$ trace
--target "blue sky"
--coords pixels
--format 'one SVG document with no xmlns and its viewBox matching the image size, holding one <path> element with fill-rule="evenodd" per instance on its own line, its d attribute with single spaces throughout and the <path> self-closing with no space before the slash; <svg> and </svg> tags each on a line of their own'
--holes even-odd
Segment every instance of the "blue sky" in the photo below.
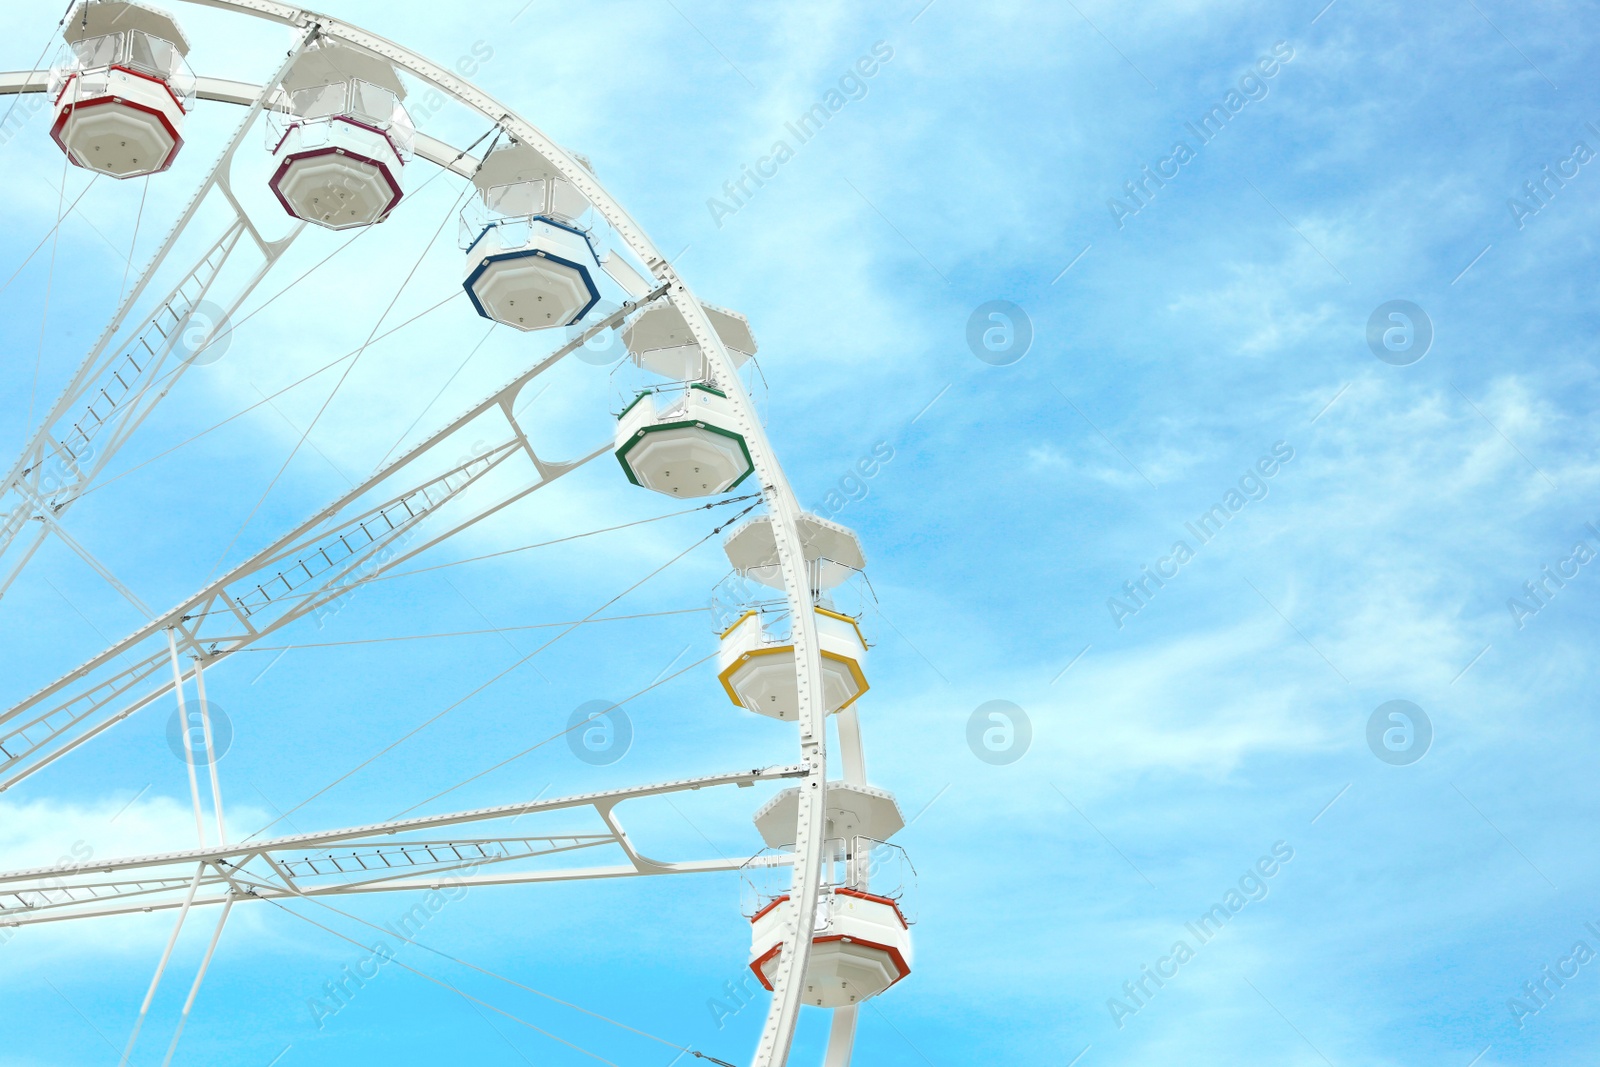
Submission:
<svg viewBox="0 0 1600 1067">
<path fill-rule="evenodd" d="M 1596 684 L 1584 643 L 1600 608 L 1600 579 L 1588 565 L 1520 620 L 1507 604 L 1600 527 L 1592 232 L 1600 214 L 1600 136 L 1590 4 L 1240 2 L 743 6 L 693 2 L 439 6 L 338 0 L 332 12 L 448 63 L 488 45 L 479 84 L 581 153 L 707 300 L 747 313 L 760 340 L 767 430 L 803 501 L 821 507 L 842 479 L 853 496 L 835 516 L 861 533 L 873 586 L 871 692 L 861 703 L 870 773 L 916 821 L 898 838 L 918 868 L 915 974 L 862 1012 L 858 1064 L 1568 1064 L 1600 1042 L 1600 962 L 1591 962 L 1519 1022 L 1507 1004 L 1583 942 L 1599 953 L 1600 870 L 1593 856 Z M 460 191 L 442 180 L 418 193 L 323 280 L 250 319 L 221 361 L 191 372 L 69 520 L 69 529 L 152 606 L 172 604 L 339 493 L 420 420 L 414 439 L 555 346 L 497 332 L 429 405 L 485 331 L 460 299 L 370 349 L 232 548 L 224 550 L 329 393 L 326 375 L 145 466 L 136 466 L 361 344 Z M 742 970 L 748 945 L 733 877 L 477 889 L 434 919 L 428 944 L 730 1063 L 749 1059 L 762 1006 L 717 1023 L 707 1005 Z M 238 908 L 196 1006 L 178 1060 L 303 1065 L 391 1061 L 593 1062 L 392 967 L 319 1030 L 305 1002 L 361 951 L 271 907 Z M 253 830 L 533 650 L 538 630 L 492 635 L 235 656 L 208 683 L 237 733 L 220 769 L 231 822 Z M 714 650 L 711 617 L 700 612 L 582 629 L 290 818 L 301 831 L 381 820 L 554 732 L 586 700 L 615 700 Z M 706 534 L 712 521 L 696 515 L 365 589 L 321 629 L 303 623 L 272 644 L 357 640 L 578 619 Z M 0 857 L 5 868 L 185 846 L 193 839 L 182 766 L 165 747 L 166 707 L 151 709 L 0 799 Z M 0 1065 L 104 1063 L 125 1040 L 170 922 L 157 916 L 25 931 L 0 948 Z M 0 427 L 22 442 L 38 358 L 37 404 L 56 395 L 116 302 L 143 184 L 101 181 L 42 254 L 5 287 Z M 783 762 L 793 737 L 728 706 L 707 663 L 631 704 L 632 749 L 603 768 L 552 745 L 425 808 L 437 811 Z M 138 617 L 72 555 L 52 547 L 0 603 L 0 679 L 12 703 L 135 627 Z M 667 509 L 601 463 L 429 556 L 440 563 L 663 513 Z M 51 226 L 64 167 L 39 114 L 0 149 L 0 270 L 9 275 Z M 633 832 L 664 855 L 753 854 L 761 788 L 695 796 L 640 816 Z M 672 1051 L 419 953 L 401 958 L 620 1064 L 666 1064 Z M 179 5 L 199 73 L 259 80 L 281 56 L 285 34 Z M 142 263 L 237 122 L 238 109 L 203 104 L 178 167 L 149 184 L 134 260 Z M 731 215 L 724 190 L 880 42 L 893 55 Z M 617 389 L 603 369 L 578 364 L 537 410 L 556 453 L 603 436 Z M 709 543 L 621 603 L 638 613 L 703 607 L 727 566 Z M 1420 306 L 1434 332 L 1424 358 L 1403 367 L 1377 359 L 1366 337 L 1373 311 L 1395 299 Z M 1409 700 L 1431 721 L 1431 748 L 1408 766 L 1380 761 L 1366 739 L 1375 708 Z M 1020 760 L 995 766 L 968 748 L 969 718 L 994 699 L 1023 708 L 1033 736 Z M 966 340 L 974 311 L 994 300 L 1022 308 L 1033 342 L 1015 361 L 979 359 Z M 161 1055 L 210 925 L 189 928 L 135 1062 Z M 390 324 L 449 296 L 461 276 L 452 223 L 398 303 Z M 31 0 L 0 12 L 10 70 L 28 68 L 61 12 Z M 1276 848 L 1292 854 L 1206 944 L 1188 929 Z M 1280 462 L 1205 544 L 1187 529 L 1277 448 Z M 335 248 L 338 237 L 309 233 L 263 295 Z M 1107 605 L 1148 567 L 1172 575 L 1129 615 Z M 1181 940 L 1192 950 L 1162 987 L 1124 992 Z M 424 129 L 464 145 L 484 124 L 444 110 Z M 1206 143 L 1189 129 L 1233 92 L 1239 107 Z M 260 192 L 266 156 L 253 134 L 236 180 Z M 821 1018 L 806 1017 L 793 1062 L 820 1062 Z M 409 905 L 380 897 L 350 910 L 380 924 Z M 893 455 L 859 483 L 851 472 L 876 449 Z"/>
</svg>

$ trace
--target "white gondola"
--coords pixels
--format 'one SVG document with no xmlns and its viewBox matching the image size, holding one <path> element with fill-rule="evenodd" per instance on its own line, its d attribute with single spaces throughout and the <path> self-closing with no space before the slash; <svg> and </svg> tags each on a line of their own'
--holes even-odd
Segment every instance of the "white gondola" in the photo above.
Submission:
<svg viewBox="0 0 1600 1067">
<path fill-rule="evenodd" d="M 481 201 L 461 215 L 467 255 L 465 289 L 481 316 L 525 331 L 577 324 L 601 299 L 596 283 L 599 262 L 588 232 L 576 222 L 591 206 L 542 154 L 527 145 L 515 144 L 490 152 L 473 178 Z"/>
<path fill-rule="evenodd" d="M 835 780 L 827 784 L 825 835 L 826 839 L 850 842 L 859 837 L 879 842 L 886 841 L 905 826 L 903 816 L 893 795 L 887 790 Z M 755 813 L 754 822 L 765 843 L 773 849 L 792 849 L 798 815 L 799 787 L 790 787 L 778 792 Z"/>
<path fill-rule="evenodd" d="M 680 311 L 670 303 L 654 304 L 638 314 L 623 332 L 624 343 L 634 363 L 641 368 L 674 381 L 707 380 L 710 373 L 708 363 Z M 701 305 L 736 366 L 742 365 L 756 353 L 757 345 L 747 319 L 742 314 L 710 305 Z"/>
<path fill-rule="evenodd" d="M 756 713 L 790 722 L 797 721 L 799 701 L 793 641 L 764 624 L 759 612 L 750 610 L 722 634 L 718 655 L 719 679 L 732 703 Z M 855 618 L 820 607 L 814 609 L 821 657 L 826 711 L 835 714 L 856 701 L 869 687 L 864 673 L 867 645 Z"/>
<path fill-rule="evenodd" d="M 734 406 L 722 392 L 701 382 L 689 385 L 676 399 L 664 403 L 658 394 L 643 392 L 620 416 L 615 439 L 615 453 L 631 483 L 682 499 L 728 492 L 750 475 L 753 466 L 745 438 L 738 432 Z"/>
<path fill-rule="evenodd" d="M 819 593 L 834 588 L 865 567 L 865 558 L 857 535 L 850 529 L 806 512 L 799 517 L 797 526 L 813 590 Z M 735 571 L 767 587 L 781 590 L 784 586 L 777 553 L 776 539 L 769 516 L 762 515 L 749 520 L 734 529 L 724 541 L 725 552 Z"/>
<path fill-rule="evenodd" d="M 274 155 L 279 164 L 269 184 L 288 214 L 337 231 L 382 222 L 402 199 L 402 171 L 413 153 L 414 131 L 403 103 L 407 90 L 389 62 L 359 49 L 323 41 L 301 53 L 282 80 L 288 103 L 288 113 L 274 116 L 268 128 Z"/>
<path fill-rule="evenodd" d="M 825 878 L 813 918 L 811 952 L 803 978 L 803 998 L 806 1004 L 826 1008 L 848 1007 L 884 991 L 909 975 L 913 960 L 910 924 L 896 896 L 872 891 L 874 849 L 888 847 L 881 844 L 905 826 L 894 796 L 881 789 L 835 781 L 827 784 L 826 805 L 827 870 L 841 865 L 846 874 L 836 882 Z M 782 894 L 765 901 L 752 916 L 749 966 L 759 981 L 769 990 L 782 946 L 795 921 L 790 895 Z M 756 813 L 755 824 L 770 848 L 791 850 L 799 805 L 799 788 L 784 789 Z"/>
<path fill-rule="evenodd" d="M 119 0 L 85 1 L 69 12 L 63 32 L 67 45 L 51 72 L 50 91 L 55 113 L 50 133 L 74 165 L 121 179 L 147 175 L 169 169 L 182 147 L 184 119 L 193 99 L 195 80 L 185 60 L 190 45 L 175 20 L 163 11 Z"/>
<path fill-rule="evenodd" d="M 813 925 L 812 949 L 804 977 L 804 1003 L 825 1008 L 845 1007 L 880 993 L 910 974 L 912 959 L 909 925 L 894 900 L 849 888 L 829 888 L 820 893 Z M 763 986 L 769 990 L 785 936 L 793 921 L 791 899 L 786 894 L 772 901 L 752 922 L 752 958 L 749 966 Z"/>
</svg>

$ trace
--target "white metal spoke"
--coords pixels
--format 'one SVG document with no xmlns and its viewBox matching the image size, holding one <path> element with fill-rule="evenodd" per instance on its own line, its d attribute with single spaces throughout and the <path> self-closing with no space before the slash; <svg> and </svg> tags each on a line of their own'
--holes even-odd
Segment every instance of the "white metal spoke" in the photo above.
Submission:
<svg viewBox="0 0 1600 1067">
<path fill-rule="evenodd" d="M 182 742 L 196 828 L 198 843 L 202 848 L 206 845 L 203 822 L 203 812 L 196 775 L 193 748 L 184 735 Z M 183 678 L 176 642 L 174 629 L 170 627 L 166 630 L 169 656 L 181 728 L 186 731 L 188 722 L 186 704 L 182 682 Z"/>
<path fill-rule="evenodd" d="M 298 45 L 266 88 L 259 90 L 237 131 L 182 212 L 66 388 L 62 392 L 0 486 L 0 560 L 5 566 L 0 586 L 1 597 L 38 550 L 53 525 L 92 482 L 188 368 L 186 359 L 171 360 L 200 303 L 216 296 L 213 285 L 247 234 L 263 259 L 256 272 L 216 304 L 224 308 L 223 320 L 236 311 L 305 227 L 298 223 L 283 239 L 267 240 L 256 228 L 228 185 L 232 161 L 272 92 L 299 52 Z M 212 190 L 220 190 L 235 216 L 197 262 L 144 319 L 125 343 L 112 346 L 127 318 Z M 24 537 L 30 522 L 50 518 Z"/>
<path fill-rule="evenodd" d="M 209 704 L 206 696 L 203 661 L 195 658 L 193 672 L 195 679 L 208 769 L 219 845 L 226 843 L 227 836 L 222 795 L 218 771 L 218 756 L 214 746 Z M 186 748 L 188 743 L 185 735 Z"/>
<path fill-rule="evenodd" d="M 853 1049 L 853 1044 L 859 1009 L 856 1004 L 844 1008 L 834 1009 L 830 1029 L 829 1039 L 824 1060 L 824 1067 L 849 1067 Z"/>
<path fill-rule="evenodd" d="M 602 330 L 615 328 L 634 307 L 631 303 L 570 341 L 250 559 L 55 682 L 0 715 L 0 791 L 10 787 L 172 690 L 195 672 L 255 643 L 346 594 L 352 586 L 397 566 L 609 451 L 609 442 L 576 461 L 553 464 L 534 453 L 511 408 L 522 387 Z M 407 484 L 400 475 L 436 463 L 459 446 L 451 438 L 486 415 L 504 421 L 510 436 L 485 452 L 436 475 Z M 174 681 L 158 681 L 166 630 L 195 658 L 195 666 Z M 527 461 L 520 487 L 497 496 L 473 491 L 490 481 L 488 476 L 514 460 Z"/>
<path fill-rule="evenodd" d="M 411 551 L 380 558 L 381 553 L 482 480 L 514 452 L 505 446 L 410 488 L 333 526 L 326 514 L 305 525 L 321 529 L 272 546 L 77 669 L 0 716 L 0 772 L 8 775 L 0 787 L 7 788 L 57 757 L 56 746 L 73 747 L 172 689 L 177 680 L 148 687 L 164 652 L 151 650 L 166 629 L 182 635 L 180 642 L 202 661 L 211 664 L 249 645 L 344 594 L 343 582 L 365 564 L 376 574 L 416 553 Z M 455 532 L 504 504 L 498 501 L 460 520 L 450 532 Z M 103 676 L 122 657 L 143 652 L 143 658 Z M 537 481 L 520 495 L 548 483 Z M 95 725 L 94 720 L 105 713 L 111 718 Z"/>
<path fill-rule="evenodd" d="M 204 872 L 204 866 L 197 868 L 189 883 L 189 889 L 150 984 L 128 1042 L 119 1061 L 119 1067 L 125 1067 L 131 1055 L 176 944 Z"/>
<path fill-rule="evenodd" d="M 666 861 L 643 856 L 632 844 L 614 812 L 621 802 L 726 785 L 744 786 L 802 776 L 799 767 L 774 767 L 290 836 L 231 846 L 216 846 L 104 861 L 87 870 L 35 869 L 0 873 L 0 925 L 12 926 L 215 904 L 230 899 L 309 897 L 437 888 L 442 877 L 460 871 L 449 882 L 464 886 L 734 871 L 743 861 L 732 859 Z M 534 816 L 585 812 L 605 828 L 599 831 L 567 830 L 558 833 L 439 836 L 434 831 Z M 627 862 L 559 869 L 529 864 L 553 856 L 602 847 L 617 847 Z M 478 874 L 479 869 L 513 868 Z"/>
<path fill-rule="evenodd" d="M 234 902 L 231 896 L 225 903 L 221 914 L 182 1009 L 179 1022 L 161 1067 L 169 1067 L 175 1053 L 188 1020 L 195 1000 L 213 957 Z"/>
</svg>

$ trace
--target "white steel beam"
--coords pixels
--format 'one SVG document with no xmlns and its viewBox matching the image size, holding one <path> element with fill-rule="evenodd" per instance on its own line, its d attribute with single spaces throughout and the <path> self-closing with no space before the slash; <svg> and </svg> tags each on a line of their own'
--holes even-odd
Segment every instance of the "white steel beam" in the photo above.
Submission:
<svg viewBox="0 0 1600 1067">
<path fill-rule="evenodd" d="M 234 314 L 305 226 L 297 223 L 285 237 L 271 241 L 261 235 L 230 188 L 231 161 L 266 104 L 266 100 L 292 64 L 308 36 L 304 34 L 266 87 L 258 90 L 237 130 L 121 303 L 97 341 L 0 485 L 0 597 L 6 592 L 65 513 L 182 376 L 190 362 L 183 357 L 171 358 L 200 303 L 220 295 L 212 289 L 245 235 L 249 235 L 264 260 L 257 270 L 227 296 L 213 302 L 224 308 L 223 319 Z M 226 199 L 235 218 L 212 245 L 121 345 L 111 344 L 213 188 Z M 38 75 L 0 75 L 0 79 L 14 91 L 27 91 L 37 84 Z"/>
<path fill-rule="evenodd" d="M 642 856 L 630 843 L 613 810 L 624 801 L 727 785 L 743 786 L 804 776 L 803 768 L 780 766 L 499 806 L 242 843 L 115 859 L 76 869 L 42 868 L 0 873 L 0 925 L 12 926 L 201 906 L 233 899 L 276 899 L 439 888 L 445 874 L 452 885 L 469 886 L 735 871 L 747 862 L 736 859 L 665 861 Z M 425 839 L 403 836 L 530 815 L 585 812 L 600 816 L 606 831 L 457 837 Z M 629 863 L 555 869 L 477 870 L 605 846 L 621 847 Z M 767 865 L 784 865 L 788 856 L 763 858 Z"/>
<path fill-rule="evenodd" d="M 185 682 L 190 676 L 346 595 L 353 587 L 412 558 L 611 450 L 609 441 L 574 462 L 554 463 L 536 456 L 514 414 L 513 403 L 522 387 L 603 330 L 617 328 L 638 305 L 629 303 L 598 322 L 243 563 L 54 682 L 0 714 L 0 791 L 11 787 Z M 452 437 L 484 416 L 505 420 L 509 435 L 490 449 L 429 476 L 410 472 L 410 468 L 438 467 L 458 444 Z M 161 645 L 168 630 L 195 659 L 194 666 L 171 682 L 158 679 L 159 669 L 169 654 Z M 529 468 L 515 475 L 517 487 L 497 496 L 475 489 L 493 483 L 490 474 L 525 458 Z"/>
</svg>

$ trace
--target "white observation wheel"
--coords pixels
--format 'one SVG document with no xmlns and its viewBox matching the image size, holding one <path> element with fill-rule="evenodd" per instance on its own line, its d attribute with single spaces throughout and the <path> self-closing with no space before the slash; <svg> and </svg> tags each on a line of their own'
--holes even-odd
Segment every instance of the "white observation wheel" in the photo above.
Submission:
<svg viewBox="0 0 1600 1067">
<path fill-rule="evenodd" d="M 183 149 L 185 120 L 194 107 L 224 102 L 246 107 L 243 123 L 7 476 L 0 540 L 0 597 L 48 538 L 61 538 L 135 604 L 138 599 L 69 537 L 66 513 L 184 373 L 173 344 L 204 300 L 234 312 L 306 226 L 358 230 L 401 212 L 419 160 L 472 180 L 478 199 L 464 214 L 465 289 L 477 314 L 522 331 L 569 327 L 577 336 L 272 544 L 168 612 L 146 611 L 148 624 L 0 715 L 0 790 L 12 787 L 159 699 L 205 698 L 205 669 L 334 601 L 350 583 L 385 571 L 608 451 L 633 484 L 678 498 L 757 494 L 764 511 L 732 531 L 724 547 L 735 573 L 782 596 L 733 620 L 716 654 L 720 687 L 735 704 L 786 723 L 799 733 L 793 761 L 773 767 L 281 838 L 228 841 L 215 761 L 208 760 L 216 843 L 198 826 L 202 847 L 108 862 L 67 880 L 46 870 L 0 873 L 0 927 L 170 908 L 182 921 L 196 907 L 250 900 L 426 888 L 438 873 L 466 865 L 438 833 L 511 816 L 588 809 L 601 816 L 604 834 L 496 837 L 497 859 L 525 859 L 601 845 L 623 849 L 623 866 L 473 874 L 474 885 L 736 869 L 742 862 L 653 860 L 635 850 L 614 813 L 621 801 L 710 786 L 788 780 L 755 821 L 771 852 L 755 866 L 791 873 L 752 916 L 752 971 L 773 994 L 753 1065 L 786 1064 L 803 1004 L 832 1011 L 827 1067 L 849 1064 L 858 1003 L 906 977 L 911 957 L 909 930 L 895 900 L 872 892 L 869 850 L 903 825 L 893 797 L 867 783 L 857 700 L 866 691 L 865 642 L 854 618 L 835 609 L 828 592 L 866 564 L 853 533 L 801 510 L 738 371 L 756 345 L 743 316 L 704 304 L 581 158 L 460 76 L 393 42 L 321 14 L 266 0 L 187 0 L 183 2 L 289 26 L 297 44 L 261 85 L 193 75 L 214 58 L 192 53 L 177 18 L 139 3 L 80 0 L 63 20 L 64 54 L 53 70 L 0 75 L 0 92 L 48 94 L 53 136 L 72 162 L 111 179 L 161 175 Z M 621 414 L 614 441 L 578 461 L 558 463 L 536 454 L 513 409 L 520 388 L 599 333 L 620 330 L 636 366 L 668 381 L 644 392 Z M 481 156 L 418 133 L 406 112 L 407 89 L 431 87 L 488 121 L 495 136 Z M 296 225 L 274 240 L 231 188 L 230 166 L 261 126 L 277 163 L 271 192 Z M 234 220 L 164 300 L 147 299 L 150 283 L 208 196 L 226 202 Z M 419 869 L 414 874 L 356 878 L 319 864 L 336 848 L 355 857 L 379 838 Z M 465 461 L 440 464 L 439 446 L 464 426 L 502 418 L 503 440 Z M 224 281 L 223 264 L 252 247 L 263 263 L 243 283 Z M 842 776 L 829 784 L 826 720 L 837 715 Z M 517 463 L 533 471 L 521 488 L 493 497 Z M 198 823 L 204 770 L 187 768 Z M 176 927 L 143 1005 L 147 1011 L 178 934 Z M 602 286 L 622 291 L 615 311 L 600 302 Z M 617 244 L 600 247 L 600 223 Z"/>
</svg>

